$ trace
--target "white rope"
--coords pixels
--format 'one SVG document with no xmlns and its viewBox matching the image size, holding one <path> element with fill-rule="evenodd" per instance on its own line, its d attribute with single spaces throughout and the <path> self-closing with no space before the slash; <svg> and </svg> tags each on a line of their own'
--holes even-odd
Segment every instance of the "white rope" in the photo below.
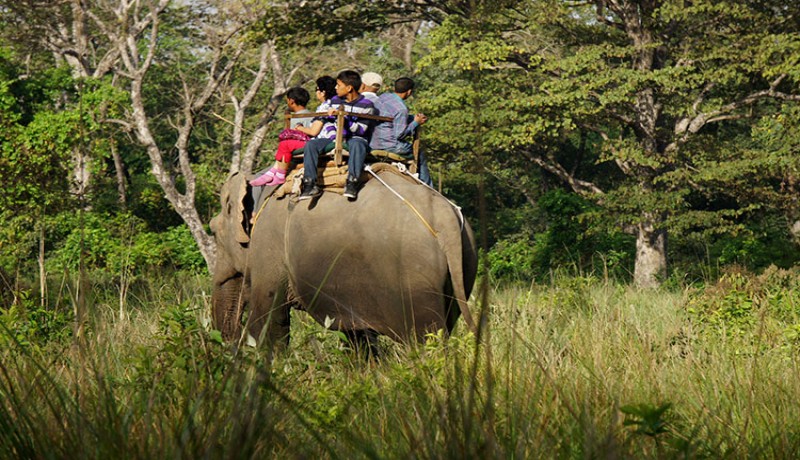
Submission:
<svg viewBox="0 0 800 460">
<path fill-rule="evenodd" d="M 378 176 L 373 170 L 370 165 L 365 165 L 364 169 L 367 171 L 375 178 L 400 199 L 404 201 L 406 201 L 406 199 L 396 191 Z"/>
<path fill-rule="evenodd" d="M 398 162 L 390 163 L 397 168 L 400 172 L 408 175 L 414 179 L 419 183 L 431 189 L 438 195 L 447 201 L 456 211 L 459 219 L 460 225 L 460 230 L 464 231 L 465 219 L 463 215 L 461 207 L 457 205 L 437 190 L 419 179 L 418 174 L 413 174 L 409 172 L 405 164 Z"/>
<path fill-rule="evenodd" d="M 413 211 L 418 218 L 426 227 L 429 231 L 434 237 L 438 237 L 438 233 L 433 228 L 414 206 L 412 203 L 411 203 L 395 190 L 378 176 L 372 169 L 369 165 L 365 165 L 365 170 L 367 171 L 380 182 L 389 190 L 394 194 L 405 204 Z"/>
</svg>

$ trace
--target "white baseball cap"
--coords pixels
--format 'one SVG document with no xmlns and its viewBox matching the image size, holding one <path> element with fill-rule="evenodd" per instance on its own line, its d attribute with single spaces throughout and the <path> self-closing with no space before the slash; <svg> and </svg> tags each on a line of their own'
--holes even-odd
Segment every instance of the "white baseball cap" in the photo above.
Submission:
<svg viewBox="0 0 800 460">
<path fill-rule="evenodd" d="M 360 76 L 363 84 L 367 86 L 371 86 L 377 89 L 381 87 L 383 82 L 382 77 L 378 74 L 374 72 L 366 72 Z"/>
</svg>

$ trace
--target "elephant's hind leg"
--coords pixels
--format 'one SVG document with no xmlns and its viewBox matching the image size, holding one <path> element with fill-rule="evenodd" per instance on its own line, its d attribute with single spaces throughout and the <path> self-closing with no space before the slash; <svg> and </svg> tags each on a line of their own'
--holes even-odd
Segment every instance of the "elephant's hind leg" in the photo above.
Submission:
<svg viewBox="0 0 800 460">
<path fill-rule="evenodd" d="M 445 304 L 445 328 L 447 335 L 451 334 L 456 324 L 458 319 L 461 315 L 460 307 L 454 293 L 452 283 L 449 278 L 446 281 L 444 290 Z"/>
<path fill-rule="evenodd" d="M 357 354 L 363 356 L 366 360 L 379 358 L 378 334 L 376 331 L 370 330 L 359 330 L 357 331 L 346 331 L 344 332 L 348 340 L 353 351 Z"/>
</svg>

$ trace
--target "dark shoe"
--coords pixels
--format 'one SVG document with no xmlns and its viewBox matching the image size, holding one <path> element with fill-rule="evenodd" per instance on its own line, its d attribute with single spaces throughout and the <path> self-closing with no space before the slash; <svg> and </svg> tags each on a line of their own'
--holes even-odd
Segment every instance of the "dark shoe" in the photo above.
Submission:
<svg viewBox="0 0 800 460">
<path fill-rule="evenodd" d="M 358 182 L 356 179 L 348 178 L 346 182 L 343 195 L 351 200 L 355 200 L 357 198 L 358 190 Z"/>
<path fill-rule="evenodd" d="M 319 196 L 322 194 L 322 190 L 318 186 L 315 180 L 304 178 L 302 186 L 302 191 L 297 200 L 306 200 L 314 198 Z"/>
</svg>

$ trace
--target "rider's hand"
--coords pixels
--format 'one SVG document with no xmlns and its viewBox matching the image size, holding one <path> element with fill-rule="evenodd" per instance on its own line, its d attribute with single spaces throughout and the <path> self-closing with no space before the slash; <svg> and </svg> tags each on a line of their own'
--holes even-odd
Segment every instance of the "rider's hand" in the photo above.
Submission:
<svg viewBox="0 0 800 460">
<path fill-rule="evenodd" d="M 424 114 L 420 113 L 419 113 L 415 115 L 414 120 L 415 121 L 419 124 L 421 125 L 425 123 L 426 122 L 428 118 Z"/>
</svg>

